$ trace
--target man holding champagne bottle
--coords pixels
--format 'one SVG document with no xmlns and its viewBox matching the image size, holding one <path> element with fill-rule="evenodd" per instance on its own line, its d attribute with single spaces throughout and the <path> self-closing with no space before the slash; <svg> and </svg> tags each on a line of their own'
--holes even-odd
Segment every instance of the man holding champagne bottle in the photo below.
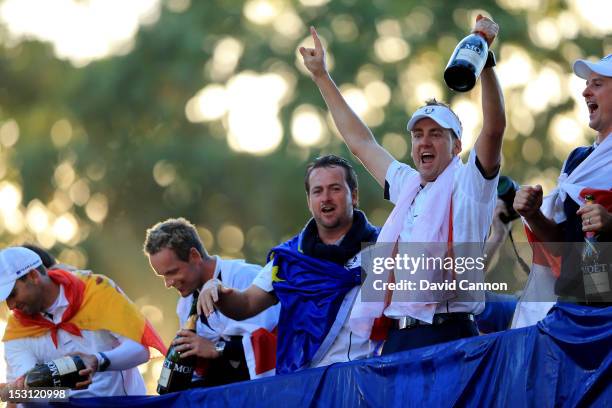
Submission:
<svg viewBox="0 0 612 408">
<path fill-rule="evenodd" d="M 163 278 L 166 286 L 175 288 L 181 296 L 177 305 L 177 313 L 182 327 L 170 347 L 159 381 L 158 392 L 165 393 L 192 387 L 221 385 L 274 374 L 274 361 L 262 356 L 274 357 L 276 338 L 271 332 L 278 323 L 278 307 L 269 309 L 243 322 L 237 322 L 220 313 L 205 318 L 197 316 L 195 305 L 199 292 L 204 285 L 211 280 L 222 281 L 225 285 L 240 290 L 248 287 L 262 267 L 239 260 L 226 260 L 208 254 L 193 224 L 182 218 L 165 220 L 147 230 L 144 246 L 144 251 L 157 275 Z M 263 357 L 256 361 L 256 356 Z"/>
<path fill-rule="evenodd" d="M 574 62 L 573 72 L 587 83 L 582 93 L 589 113 L 589 127 L 598 133 L 593 145 L 578 147 L 571 152 L 563 166 L 557 188 L 544 198 L 542 186 L 522 186 L 515 196 L 514 208 L 524 219 L 534 240 L 547 243 L 577 243 L 598 241 L 602 250 L 598 270 L 595 275 L 582 273 L 583 255 L 578 245 L 549 247 L 552 252 L 562 256 L 559 276 L 555 280 L 555 294 L 565 300 L 578 301 L 595 307 L 610 306 L 612 302 L 612 277 L 609 244 L 612 239 L 612 53 L 598 61 L 578 60 Z M 546 315 L 548 308 L 541 310 L 534 310 L 534 314 L 528 323 L 532 324 Z M 519 311 L 526 312 L 527 304 L 519 303 Z"/>
<path fill-rule="evenodd" d="M 23 247 L 11 247 L 0 251 L 0 299 L 5 300 L 12 311 L 3 337 L 7 367 L 7 380 L 17 387 L 61 386 L 77 389 L 69 394 L 76 397 L 138 395 L 146 394 L 144 383 L 137 366 L 149 360 L 148 345 L 164 353 L 165 348 L 160 338 L 136 307 L 109 278 L 83 271 L 67 271 L 57 266 L 47 269 L 43 264 L 40 256 L 31 250 Z"/>
<path fill-rule="evenodd" d="M 458 156 L 462 149 L 462 125 L 457 115 L 445 104 L 432 100 L 417 110 L 408 122 L 407 129 L 411 133 L 412 156 L 416 169 L 394 159 L 390 153 L 377 142 L 370 130 L 349 106 L 331 77 L 326 66 L 325 51 L 315 29 L 311 26 L 314 48 L 299 48 L 304 63 L 329 109 L 338 130 L 352 153 L 356 155 L 384 190 L 385 198 L 396 206 L 384 225 L 377 242 L 391 248 L 397 243 L 438 243 L 450 245 L 454 243 L 476 243 L 481 247 L 487 235 L 496 201 L 496 188 L 500 165 L 502 140 L 505 127 L 505 115 L 503 97 L 494 69 L 495 58 L 488 58 L 481 75 L 483 125 L 467 163 L 463 164 Z M 351 326 L 356 333 L 368 336 L 375 320 L 383 315 L 395 320 L 383 349 L 384 354 L 430 345 L 478 334 L 473 316 L 484 309 L 484 297 L 468 301 L 454 301 L 444 293 L 403 292 L 401 301 L 397 299 L 398 291 L 379 294 L 380 300 L 358 303 L 351 314 Z M 481 35 L 491 45 L 498 32 L 499 26 L 488 18 L 478 15 L 473 32 Z M 419 270 L 423 279 L 437 279 L 426 270 Z M 366 280 L 361 291 L 373 290 Z M 483 279 L 483 271 L 476 271 L 476 278 Z M 424 296 L 430 296 L 428 301 L 421 300 Z"/>
</svg>

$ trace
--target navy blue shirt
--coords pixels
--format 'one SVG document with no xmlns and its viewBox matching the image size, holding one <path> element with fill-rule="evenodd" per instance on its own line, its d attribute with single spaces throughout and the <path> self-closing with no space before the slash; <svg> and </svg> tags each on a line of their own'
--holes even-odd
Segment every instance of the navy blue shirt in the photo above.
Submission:
<svg viewBox="0 0 612 408">
<path fill-rule="evenodd" d="M 581 253 L 581 245 L 575 245 L 565 251 L 563 255 L 560 275 L 555 284 L 555 291 L 557 295 L 584 298 L 584 287 L 582 273 L 580 269 Z M 582 220 L 580 216 L 576 214 L 580 206 L 576 203 L 568 196 L 564 202 L 564 212 L 567 220 L 562 223 L 564 234 L 564 242 L 584 242 L 584 233 L 582 230 Z M 563 172 L 569 175 L 593 152 L 594 146 L 587 146 L 577 148 L 571 152 L 566 162 Z M 599 242 L 611 242 L 610 234 L 599 234 L 597 238 Z"/>
</svg>

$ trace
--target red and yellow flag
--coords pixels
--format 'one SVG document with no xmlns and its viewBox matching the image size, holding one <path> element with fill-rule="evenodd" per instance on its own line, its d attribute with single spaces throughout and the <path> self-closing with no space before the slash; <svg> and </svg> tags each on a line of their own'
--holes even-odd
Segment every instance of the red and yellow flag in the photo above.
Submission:
<svg viewBox="0 0 612 408">
<path fill-rule="evenodd" d="M 58 269 L 47 271 L 52 280 L 63 287 L 69 306 L 63 315 L 61 323 L 55 324 L 39 315 L 30 316 L 16 310 L 10 315 L 4 335 L 3 341 L 29 337 L 37 337 L 45 334 L 50 331 L 53 341 L 57 347 L 57 330 L 62 329 L 74 335 L 81 336 L 81 330 L 107 330 L 131 339 L 146 346 L 155 348 L 165 355 L 167 350 L 159 335 L 138 309 L 116 285 L 108 278 L 102 275 L 82 272 L 73 273 Z"/>
</svg>

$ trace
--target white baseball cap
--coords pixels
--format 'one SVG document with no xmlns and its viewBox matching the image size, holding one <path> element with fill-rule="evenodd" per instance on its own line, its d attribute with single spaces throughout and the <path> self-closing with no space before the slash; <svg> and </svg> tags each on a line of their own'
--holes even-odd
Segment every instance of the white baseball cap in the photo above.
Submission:
<svg viewBox="0 0 612 408">
<path fill-rule="evenodd" d="M 612 53 L 603 58 L 599 61 L 595 62 L 586 60 L 576 60 L 573 65 L 573 70 L 576 75 L 584 79 L 588 79 L 589 75 L 593 72 L 597 73 L 606 77 L 612 77 Z"/>
<path fill-rule="evenodd" d="M 443 105 L 427 105 L 418 109 L 411 117 L 407 124 L 407 130 L 412 131 L 416 123 L 423 118 L 429 118 L 433 120 L 443 128 L 452 130 L 459 139 L 461 139 L 462 133 L 462 127 L 460 122 L 456 115 L 447 107 Z"/>
<path fill-rule="evenodd" d="M 26 248 L 20 247 L 10 247 L 0 251 L 0 301 L 4 301 L 10 294 L 13 289 L 16 280 L 25 275 L 31 270 L 42 265 L 42 260 L 36 253 Z"/>
</svg>

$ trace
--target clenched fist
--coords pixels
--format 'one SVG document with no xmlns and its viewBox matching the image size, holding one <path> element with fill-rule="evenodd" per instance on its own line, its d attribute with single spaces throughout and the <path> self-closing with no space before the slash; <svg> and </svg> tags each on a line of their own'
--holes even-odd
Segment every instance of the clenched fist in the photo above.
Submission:
<svg viewBox="0 0 612 408">
<path fill-rule="evenodd" d="M 543 200 L 543 191 L 541 185 L 537 185 L 535 186 L 521 186 L 514 199 L 513 208 L 522 216 L 528 220 L 538 214 Z"/>
<path fill-rule="evenodd" d="M 473 31 L 481 34 L 485 39 L 490 47 L 499 32 L 499 25 L 492 20 L 479 14 L 476 19 L 476 22 Z"/>
</svg>

